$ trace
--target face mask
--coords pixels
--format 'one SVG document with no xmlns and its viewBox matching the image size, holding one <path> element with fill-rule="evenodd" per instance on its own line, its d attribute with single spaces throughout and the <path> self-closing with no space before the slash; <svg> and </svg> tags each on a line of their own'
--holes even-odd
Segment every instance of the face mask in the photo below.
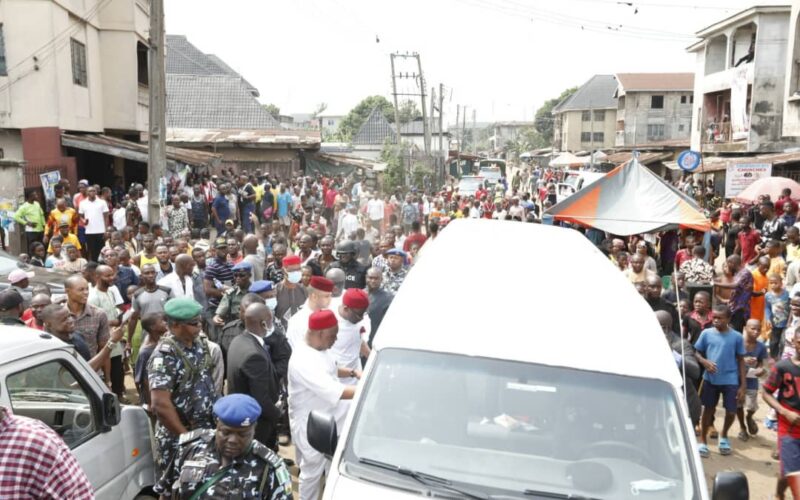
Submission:
<svg viewBox="0 0 800 500">
<path fill-rule="evenodd" d="M 300 282 L 302 277 L 302 271 L 290 271 L 292 272 L 288 272 L 287 277 L 288 281 L 293 284 L 296 284 Z"/>
<path fill-rule="evenodd" d="M 267 326 L 267 322 L 262 322 L 262 328 L 264 328 L 266 333 L 265 332 L 265 337 L 269 337 L 274 331 L 274 323 Z"/>
<path fill-rule="evenodd" d="M 277 298 L 267 298 L 265 301 L 266 305 L 270 308 L 270 310 L 274 311 L 277 305 Z"/>
</svg>

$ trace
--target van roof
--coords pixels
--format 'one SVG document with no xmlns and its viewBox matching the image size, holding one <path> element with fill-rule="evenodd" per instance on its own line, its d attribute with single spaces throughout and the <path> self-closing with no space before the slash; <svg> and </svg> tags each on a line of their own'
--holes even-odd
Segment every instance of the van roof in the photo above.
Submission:
<svg viewBox="0 0 800 500">
<path fill-rule="evenodd" d="M 383 320 L 375 341 L 375 349 L 395 347 L 504 359 L 631 376 L 660 379 L 680 387 L 680 376 L 653 311 L 623 275 L 579 232 L 564 228 L 516 222 L 479 219 L 459 219 L 450 223 L 435 240 L 426 244 L 420 259 L 406 279 Z"/>
<path fill-rule="evenodd" d="M 23 326 L 18 326 L 0 325 L 0 365 L 36 354 L 57 348 L 64 348 L 68 346 L 59 339 L 49 334 Z"/>
</svg>

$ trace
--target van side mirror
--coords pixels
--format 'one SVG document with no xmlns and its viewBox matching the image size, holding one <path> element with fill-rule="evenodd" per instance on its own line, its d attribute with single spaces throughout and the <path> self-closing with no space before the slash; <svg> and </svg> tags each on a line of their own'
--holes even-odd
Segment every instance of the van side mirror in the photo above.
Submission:
<svg viewBox="0 0 800 500">
<path fill-rule="evenodd" d="M 712 500 L 749 500 L 749 488 L 746 476 L 740 472 L 721 472 L 716 475 L 714 480 L 712 496 Z"/>
<path fill-rule="evenodd" d="M 119 424 L 121 417 L 120 403 L 116 395 L 111 393 L 104 393 L 102 396 L 102 422 L 105 427 L 109 428 Z"/>
<path fill-rule="evenodd" d="M 317 411 L 312 411 L 309 416 L 307 427 L 307 435 L 309 444 L 316 450 L 328 457 L 333 457 L 338 443 L 338 434 L 336 421 L 333 416 Z"/>
</svg>

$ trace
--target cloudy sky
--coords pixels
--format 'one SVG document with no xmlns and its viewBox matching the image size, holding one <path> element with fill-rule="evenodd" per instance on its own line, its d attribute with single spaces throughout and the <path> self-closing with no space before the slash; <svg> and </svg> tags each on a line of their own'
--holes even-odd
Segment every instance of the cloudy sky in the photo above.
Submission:
<svg viewBox="0 0 800 500">
<path fill-rule="evenodd" d="M 262 103 L 277 103 L 283 113 L 311 112 L 317 103 L 326 102 L 330 113 L 346 113 L 365 96 L 379 94 L 391 97 L 390 52 L 419 52 L 428 87 L 446 85 L 446 122 L 455 122 L 456 105 L 467 105 L 469 119 L 476 108 L 478 121 L 529 120 L 544 100 L 558 95 L 565 88 L 581 84 L 595 73 L 693 71 L 693 58 L 684 51 L 696 31 L 753 4 L 751 0 L 645 0 L 633 3 L 608 0 L 405 0 L 401 2 L 381 0 L 190 0 L 165 0 L 167 33 L 184 35 L 204 52 L 218 55 L 260 89 Z M 399 92 L 417 92 L 413 79 L 400 80 Z M 411 73 L 415 69 L 405 65 L 397 70 Z"/>
</svg>

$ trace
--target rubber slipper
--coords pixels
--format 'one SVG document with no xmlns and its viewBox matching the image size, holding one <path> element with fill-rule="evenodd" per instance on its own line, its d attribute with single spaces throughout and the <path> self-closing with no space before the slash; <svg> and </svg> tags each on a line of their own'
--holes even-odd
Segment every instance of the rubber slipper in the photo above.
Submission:
<svg viewBox="0 0 800 500">
<path fill-rule="evenodd" d="M 737 437 L 738 437 L 738 439 L 744 442 L 748 441 L 749 440 L 749 436 L 747 432 L 742 430 L 743 431 L 740 431 Z"/>
<path fill-rule="evenodd" d="M 707 445 L 702 443 L 698 445 L 698 452 L 701 458 L 708 458 L 710 457 L 710 453 L 709 449 Z"/>
<path fill-rule="evenodd" d="M 729 455 L 732 453 L 732 449 L 729 442 L 728 438 L 723 438 L 722 436 L 719 440 L 719 453 L 722 455 Z"/>
<path fill-rule="evenodd" d="M 752 416 L 746 419 L 747 428 L 749 433 L 754 436 L 758 433 L 759 429 L 756 422 L 755 421 Z"/>
</svg>

